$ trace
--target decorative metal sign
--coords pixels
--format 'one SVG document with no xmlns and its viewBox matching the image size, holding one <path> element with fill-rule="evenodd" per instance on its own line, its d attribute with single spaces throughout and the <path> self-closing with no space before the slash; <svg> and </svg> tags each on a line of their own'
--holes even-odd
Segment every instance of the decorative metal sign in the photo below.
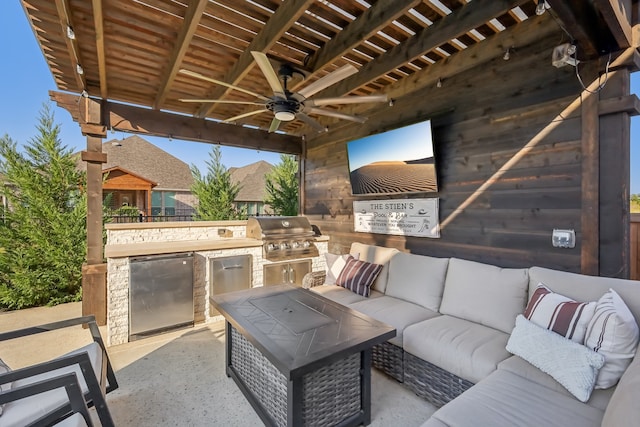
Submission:
<svg viewBox="0 0 640 427">
<path fill-rule="evenodd" d="M 428 199 L 398 199 L 353 201 L 354 227 L 356 232 L 362 232 L 434 238 L 440 238 L 440 230 L 438 216 L 438 198 L 430 198 Z"/>
</svg>

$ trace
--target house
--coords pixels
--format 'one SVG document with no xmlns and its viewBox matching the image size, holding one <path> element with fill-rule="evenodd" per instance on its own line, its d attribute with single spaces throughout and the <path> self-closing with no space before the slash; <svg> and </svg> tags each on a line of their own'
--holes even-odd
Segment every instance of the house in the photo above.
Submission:
<svg viewBox="0 0 640 427">
<path fill-rule="evenodd" d="M 269 214 L 272 213 L 268 205 L 263 204 L 266 194 L 266 174 L 270 172 L 274 166 L 265 161 L 259 161 L 243 167 L 236 168 L 236 167 L 229 168 L 232 182 L 241 186 L 240 190 L 236 198 L 236 208 L 245 208 L 248 216 Z"/>
<path fill-rule="evenodd" d="M 191 215 L 197 202 L 196 198 L 191 192 L 193 178 L 189 166 L 184 162 L 157 147 L 139 136 L 135 135 L 121 140 L 111 140 L 102 144 L 102 150 L 107 156 L 107 161 L 102 168 L 104 177 L 103 188 L 103 200 L 109 197 L 109 204 L 112 209 L 117 209 L 124 206 L 136 207 L 146 215 Z M 78 167 L 86 171 L 86 163 L 78 160 Z"/>
</svg>

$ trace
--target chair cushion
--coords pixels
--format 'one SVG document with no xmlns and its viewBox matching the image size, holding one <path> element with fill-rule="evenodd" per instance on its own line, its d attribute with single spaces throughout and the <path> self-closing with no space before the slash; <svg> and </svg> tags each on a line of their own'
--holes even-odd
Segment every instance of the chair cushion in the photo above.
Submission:
<svg viewBox="0 0 640 427">
<path fill-rule="evenodd" d="M 570 396 L 555 392 L 506 370 L 498 370 L 434 413 L 432 419 L 438 420 L 432 423 L 426 422 L 425 426 L 475 427 L 480 426 L 503 427 L 529 427 L 552 426 L 575 427 L 599 427 L 604 412 L 584 404 Z"/>
<path fill-rule="evenodd" d="M 598 373 L 604 362 L 604 356 L 586 347 L 532 322 L 526 319 L 523 315 L 519 315 L 516 320 L 516 325 L 510 337 L 506 347 L 507 351 L 519 356 L 554 378 L 578 399 L 583 402 L 588 401 L 594 387 Z"/>
<path fill-rule="evenodd" d="M 55 425 L 55 427 L 87 427 L 87 424 L 85 420 L 80 413 L 74 413 L 73 415 L 60 422 Z"/>
<path fill-rule="evenodd" d="M 524 312 L 524 316 L 529 320 L 541 327 L 548 329 L 579 344 L 583 344 L 587 328 L 594 314 L 596 306 L 596 302 L 578 302 L 567 297 L 552 291 L 542 283 L 540 283 L 531 297 Z"/>
<path fill-rule="evenodd" d="M 521 358 L 517 356 L 513 356 L 501 362 L 498 366 L 498 370 L 504 369 L 531 381 L 535 382 L 558 393 L 573 397 L 566 388 L 559 383 L 552 377 Z M 611 388 L 603 390 L 594 389 L 589 400 L 584 403 L 597 409 L 604 411 L 607 407 L 615 388 Z"/>
<path fill-rule="evenodd" d="M 528 273 L 526 269 L 505 269 L 494 266 L 455 258 L 451 258 L 449 262 L 440 312 L 446 314 L 494 328 L 508 334 L 513 330 L 516 316 L 523 312 L 527 301 Z"/>
<path fill-rule="evenodd" d="M 347 258 L 347 260 L 345 265 L 336 280 L 336 285 L 341 286 L 365 297 L 369 296 L 371 286 L 382 270 L 382 265 L 354 259 L 353 257 Z"/>
<path fill-rule="evenodd" d="M 372 317 L 377 320 L 390 325 L 396 328 L 396 336 L 388 341 L 397 346 L 402 347 L 403 343 L 403 332 L 407 326 L 434 317 L 439 316 L 439 313 L 400 299 L 387 296 L 383 296 L 378 298 L 353 303 L 349 307 Z"/>
<path fill-rule="evenodd" d="M 640 390 L 640 357 L 636 356 L 625 372 L 615 390 L 604 415 L 602 422 L 602 427 L 628 427 L 637 426 L 640 419 L 640 406 L 638 403 L 638 390 Z"/>
<path fill-rule="evenodd" d="M 1 359 L 0 360 L 0 374 L 6 373 L 11 371 L 11 370 L 7 364 Z M 2 392 L 10 390 L 12 386 L 12 382 L 7 382 L 9 383 L 4 383 L 0 384 L 0 392 Z M 2 415 L 4 406 L 6 406 L 3 404 L 1 405 L 0 406 L 0 415 Z"/>
<path fill-rule="evenodd" d="M 337 278 L 342 270 L 346 264 L 347 260 L 351 257 L 358 259 L 360 254 L 351 254 L 337 255 L 328 252 L 324 254 L 326 261 L 327 266 L 326 271 L 325 284 L 329 284 L 331 285 L 336 284 Z"/>
<path fill-rule="evenodd" d="M 425 308 L 435 311 L 439 310 L 443 292 L 446 273 L 449 260 L 448 258 L 438 258 L 399 252 L 392 257 L 389 263 L 389 277 L 385 294 L 394 297 L 417 304 Z"/>
<path fill-rule="evenodd" d="M 47 392 L 32 396 L 16 401 L 7 403 L 0 420 L 2 426 L 20 426 L 27 425 L 35 420 L 68 403 L 68 397 L 64 389 L 56 389 Z M 88 391 L 85 379 L 78 365 L 73 365 L 15 381 L 13 387 L 18 387 L 71 372 L 75 372 L 83 393 Z M 94 342 L 65 355 L 71 355 L 88 352 L 94 372 L 99 382 L 101 377 L 102 353 L 101 347 L 97 343 Z"/>
<path fill-rule="evenodd" d="M 596 388 L 605 389 L 615 385 L 628 367 L 636 352 L 639 339 L 639 328 L 632 314 L 622 299 L 612 288 L 598 300 L 594 315 L 587 329 L 585 341 L 586 346 L 605 356 L 605 363 L 599 373 L 596 383 Z"/>
<path fill-rule="evenodd" d="M 384 293 L 386 289 L 388 278 L 389 262 L 393 255 L 399 252 L 397 249 L 365 244 L 357 242 L 353 242 L 350 249 L 350 254 L 354 255 L 359 253 L 359 259 L 365 261 L 372 263 L 383 265 L 383 267 L 377 278 L 372 285 L 372 289 Z"/>
<path fill-rule="evenodd" d="M 473 383 L 477 383 L 497 369 L 497 364 L 511 355 L 505 349 L 509 335 L 495 329 L 462 319 L 447 315 L 443 315 L 408 326 L 403 333 L 403 346 L 404 350 L 418 357 Z"/>
<path fill-rule="evenodd" d="M 368 298 L 336 285 L 323 285 L 310 288 L 310 290 L 319 294 L 331 300 L 344 305 L 349 305 L 356 302 L 380 297 L 385 295 L 372 289 Z"/>
</svg>

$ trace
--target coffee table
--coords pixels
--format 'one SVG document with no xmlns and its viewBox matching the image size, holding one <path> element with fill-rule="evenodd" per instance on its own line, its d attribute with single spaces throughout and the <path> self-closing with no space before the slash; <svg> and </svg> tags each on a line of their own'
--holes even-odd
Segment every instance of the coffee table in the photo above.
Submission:
<svg viewBox="0 0 640 427">
<path fill-rule="evenodd" d="M 397 331 L 392 327 L 305 289 L 284 285 L 277 285 L 215 295 L 209 300 L 226 319 L 226 372 L 236 383 L 266 425 L 273 426 L 344 426 L 369 425 L 371 416 L 371 347 L 395 336 Z"/>
</svg>

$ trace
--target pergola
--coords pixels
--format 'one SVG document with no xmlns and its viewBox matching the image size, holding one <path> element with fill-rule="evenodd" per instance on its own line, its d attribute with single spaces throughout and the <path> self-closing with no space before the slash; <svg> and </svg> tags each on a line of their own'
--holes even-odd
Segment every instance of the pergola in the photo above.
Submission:
<svg viewBox="0 0 640 427">
<path fill-rule="evenodd" d="M 637 45 L 638 2 L 630 0 L 285 0 L 20 0 L 58 87 L 50 97 L 73 116 L 88 141 L 83 158 L 88 164 L 88 257 L 83 279 L 88 290 L 104 281 L 101 206 L 101 163 L 105 161 L 100 142 L 112 130 L 295 154 L 301 157 L 301 213 L 311 216 L 335 235 L 334 244 L 338 249 L 354 238 L 343 145 L 346 140 L 433 117 L 437 136 L 443 140 L 435 159 L 445 168 L 440 172 L 442 213 L 461 215 L 461 221 L 480 226 L 467 237 L 453 231 L 434 244 L 408 239 L 385 239 L 383 243 L 438 255 L 462 254 L 482 259 L 483 248 L 492 247 L 501 264 L 548 263 L 591 274 L 626 275 L 618 269 L 628 258 L 628 222 L 624 224 L 624 195 L 628 196 L 628 165 L 629 115 L 638 114 L 638 98 L 629 93 L 629 73 L 640 66 Z M 257 106 L 238 103 L 255 101 L 255 94 L 271 95 L 272 88 L 255 62 L 251 51 L 265 53 L 275 67 L 288 63 L 306 76 L 295 73 L 288 88 L 295 91 L 350 63 L 358 72 L 320 91 L 315 97 L 385 95 L 390 102 L 326 106 L 329 111 L 370 118 L 364 124 L 331 116 L 308 114 L 328 131 L 320 132 L 301 119 L 281 123 L 278 132 L 269 132 L 273 112 L 248 115 Z M 516 151 L 536 137 L 547 142 L 554 130 L 541 134 L 540 129 L 560 114 L 563 120 L 577 114 L 579 120 L 566 125 L 578 132 L 561 139 L 580 153 L 567 162 L 565 177 L 555 159 L 571 154 L 545 152 L 552 160 L 530 166 L 541 171 L 514 176 L 522 189 L 535 176 L 550 182 L 529 195 L 542 207 L 550 197 L 548 212 L 537 213 L 525 205 L 500 205 L 494 200 L 477 205 L 477 211 L 464 209 L 477 201 L 473 192 L 506 179 L 511 170 L 493 174 L 511 163 L 487 157 L 474 166 L 474 155 L 495 153 L 508 130 L 523 137 L 511 137 Z M 494 230 L 518 215 L 523 215 L 522 234 L 537 239 L 535 228 L 554 225 L 554 210 L 580 233 L 578 254 L 536 255 L 534 246 L 501 243 L 504 232 Z M 576 46 L 587 89 L 579 87 L 570 65 L 562 71 L 550 66 L 553 45 L 568 42 Z M 598 76 L 607 72 L 608 88 L 598 98 L 579 95 L 598 92 Z M 517 65 L 519 77 L 507 77 L 498 66 L 508 59 L 512 71 Z M 571 181 L 570 198 L 556 193 L 559 182 Z M 182 99 L 220 99 L 228 103 L 186 102 Z M 608 230 L 602 224 L 605 215 L 620 223 Z M 247 89 L 249 94 L 195 75 Z M 618 141 L 606 150 L 598 150 L 607 139 Z M 474 188 L 454 187 L 462 181 Z M 380 236 L 368 236 L 369 241 L 380 242 Z M 475 146 L 485 141 L 482 154 Z"/>
</svg>

